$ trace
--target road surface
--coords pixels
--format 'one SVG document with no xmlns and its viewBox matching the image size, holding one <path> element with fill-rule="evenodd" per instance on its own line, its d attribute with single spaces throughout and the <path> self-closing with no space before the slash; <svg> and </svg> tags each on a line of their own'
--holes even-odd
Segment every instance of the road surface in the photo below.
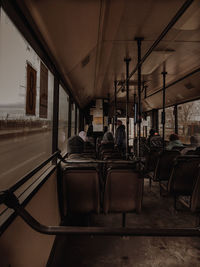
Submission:
<svg viewBox="0 0 200 267">
<path fill-rule="evenodd" d="M 9 139 L 0 140 L 0 190 L 4 190 L 15 183 L 24 175 L 29 172 L 33 169 L 43 161 L 47 159 L 51 155 L 52 143 L 52 132 L 45 132 L 41 133 L 30 135 Z"/>
</svg>

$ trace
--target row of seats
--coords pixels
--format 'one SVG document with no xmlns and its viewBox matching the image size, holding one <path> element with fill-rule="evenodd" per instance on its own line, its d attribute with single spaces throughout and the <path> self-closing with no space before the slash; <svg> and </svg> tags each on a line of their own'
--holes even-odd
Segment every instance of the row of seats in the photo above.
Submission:
<svg viewBox="0 0 200 267">
<path fill-rule="evenodd" d="M 158 181 L 160 185 L 160 190 L 161 194 L 163 193 L 167 193 L 173 196 L 175 201 L 174 202 L 176 209 L 177 200 L 181 200 L 181 203 L 184 204 L 193 212 L 200 213 L 200 195 L 199 197 L 200 189 L 200 155 L 185 155 L 181 156 L 180 151 L 173 151 L 164 151 L 159 155 L 156 166 L 153 178 L 154 181 Z"/>
<path fill-rule="evenodd" d="M 98 213 L 102 212 L 106 214 L 111 213 L 141 212 L 143 193 L 143 185 L 144 187 L 143 179 L 140 178 L 139 172 L 133 169 L 118 169 L 110 168 L 107 173 L 106 183 L 103 192 L 103 201 L 101 201 L 101 197 L 102 191 L 100 185 L 99 175 L 95 166 L 71 166 L 62 164 L 60 167 L 60 173 L 59 178 L 61 182 L 62 196 L 62 212 L 64 216 L 72 214 L 83 214 Z"/>
</svg>

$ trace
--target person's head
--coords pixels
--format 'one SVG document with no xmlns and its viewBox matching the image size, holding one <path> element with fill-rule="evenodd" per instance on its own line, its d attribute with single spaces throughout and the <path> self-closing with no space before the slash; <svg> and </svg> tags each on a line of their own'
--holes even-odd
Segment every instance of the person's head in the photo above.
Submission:
<svg viewBox="0 0 200 267">
<path fill-rule="evenodd" d="M 103 143 L 114 143 L 114 141 L 113 134 L 110 132 L 106 132 L 103 137 L 103 141 L 102 139 Z"/>
<path fill-rule="evenodd" d="M 152 130 L 151 128 L 149 132 L 150 136 L 154 136 L 156 132 L 155 129 L 152 128 Z"/>
<path fill-rule="evenodd" d="M 105 134 L 108 130 L 108 126 L 104 126 L 103 134 L 104 133 Z"/>
<path fill-rule="evenodd" d="M 67 142 L 67 151 L 69 155 L 72 154 L 79 154 L 83 153 L 84 147 L 84 142 L 82 138 L 78 136 L 73 136 L 69 138 Z"/>
<path fill-rule="evenodd" d="M 87 136 L 92 136 L 93 132 L 93 125 L 91 125 L 93 124 L 89 125 L 87 132 Z"/>
<path fill-rule="evenodd" d="M 82 131 L 79 133 L 79 137 L 81 137 L 85 143 L 87 140 L 87 136 L 85 131 Z"/>
<path fill-rule="evenodd" d="M 174 133 L 170 135 L 169 140 L 172 141 L 179 140 L 179 138 L 177 134 Z"/>
<path fill-rule="evenodd" d="M 122 125 L 122 121 L 121 120 L 117 120 L 117 126 L 121 126 Z"/>
</svg>

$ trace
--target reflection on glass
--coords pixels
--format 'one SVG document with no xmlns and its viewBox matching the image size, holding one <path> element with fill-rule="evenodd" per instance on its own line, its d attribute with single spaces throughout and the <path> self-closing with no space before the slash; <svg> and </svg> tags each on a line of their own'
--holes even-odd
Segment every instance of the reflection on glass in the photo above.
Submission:
<svg viewBox="0 0 200 267">
<path fill-rule="evenodd" d="M 75 134 L 75 106 L 74 102 L 71 106 L 71 136 L 74 136 Z"/>
<path fill-rule="evenodd" d="M 171 134 L 175 132 L 175 126 L 174 111 L 174 107 L 169 107 L 165 109 L 165 140 L 169 140 L 170 133 Z M 159 110 L 159 133 L 162 137 L 163 132 L 162 115 L 162 110 L 163 109 Z"/>
<path fill-rule="evenodd" d="M 79 133 L 80 132 L 79 127 L 79 108 L 77 106 L 77 133 Z"/>
<path fill-rule="evenodd" d="M 60 84 L 59 89 L 59 120 L 58 139 L 58 148 L 64 153 L 68 152 L 67 151 L 67 147 L 68 131 L 68 114 L 69 98 L 66 92 Z"/>
<path fill-rule="evenodd" d="M 193 135 L 199 135 L 200 133 L 200 100 L 196 100 L 196 101 L 189 102 L 184 104 L 178 105 L 178 131 L 179 137 L 182 142 L 186 144 L 189 144 L 190 142 L 190 137 Z"/>
</svg>

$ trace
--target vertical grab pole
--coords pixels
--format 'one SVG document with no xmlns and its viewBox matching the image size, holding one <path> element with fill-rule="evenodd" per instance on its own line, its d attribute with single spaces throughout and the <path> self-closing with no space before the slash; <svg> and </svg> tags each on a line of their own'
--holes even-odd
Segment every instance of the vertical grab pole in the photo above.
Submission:
<svg viewBox="0 0 200 267">
<path fill-rule="evenodd" d="M 114 133 L 116 133 L 116 128 L 117 114 L 116 110 L 117 108 L 117 80 L 115 80 L 114 83 Z"/>
<path fill-rule="evenodd" d="M 138 55 L 138 128 L 137 145 L 137 156 L 139 156 L 140 158 L 141 153 L 140 149 L 141 135 L 141 63 L 140 65 L 141 59 L 141 41 L 144 39 L 140 37 L 141 38 L 136 37 L 135 40 L 137 41 Z"/>
<path fill-rule="evenodd" d="M 166 86 L 166 77 L 167 73 L 168 72 L 164 71 L 161 73 L 163 76 L 163 107 L 162 118 L 163 138 L 163 151 L 165 147 L 165 104 L 166 96 L 165 98 Z"/>
<path fill-rule="evenodd" d="M 129 115 L 128 111 L 129 101 L 129 64 L 131 60 L 131 58 L 124 58 L 124 60 L 126 63 L 126 157 L 128 160 L 129 150 Z"/>
<path fill-rule="evenodd" d="M 175 105 L 174 108 L 174 116 L 175 122 L 174 120 L 175 126 L 174 124 L 175 128 L 175 132 L 178 136 L 178 112 L 177 105 Z"/>
</svg>

